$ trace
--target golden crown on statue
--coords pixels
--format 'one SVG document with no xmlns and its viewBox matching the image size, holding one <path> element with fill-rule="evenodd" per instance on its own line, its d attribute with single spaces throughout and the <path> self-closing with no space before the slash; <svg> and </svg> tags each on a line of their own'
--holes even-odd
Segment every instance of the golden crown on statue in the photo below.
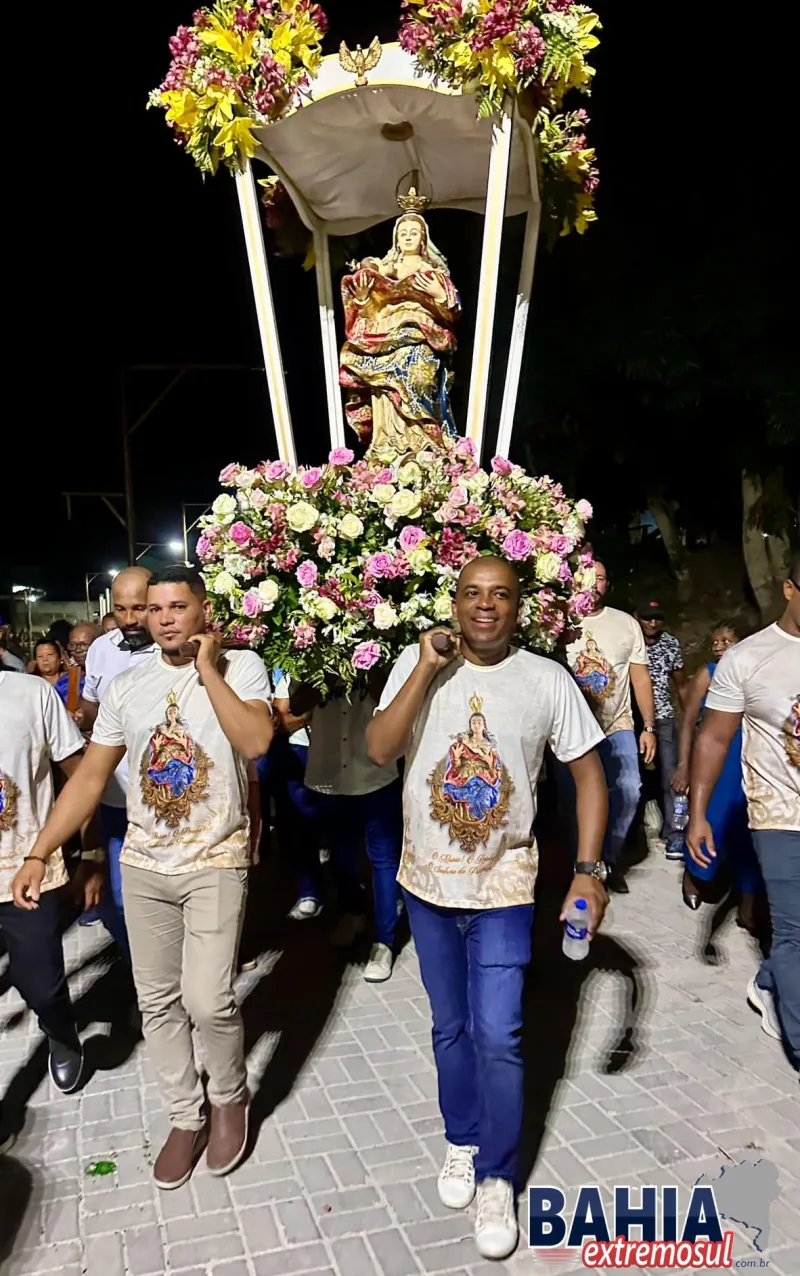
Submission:
<svg viewBox="0 0 800 1276">
<path fill-rule="evenodd" d="M 471 713 L 475 715 L 482 713 L 482 708 L 483 702 L 482 698 L 474 694 L 470 699 L 469 702 Z"/>
<path fill-rule="evenodd" d="M 429 197 L 418 192 L 415 186 L 411 185 L 405 195 L 397 195 L 397 203 L 400 209 L 404 212 L 413 212 L 422 213 L 427 208 L 431 201 Z"/>
</svg>

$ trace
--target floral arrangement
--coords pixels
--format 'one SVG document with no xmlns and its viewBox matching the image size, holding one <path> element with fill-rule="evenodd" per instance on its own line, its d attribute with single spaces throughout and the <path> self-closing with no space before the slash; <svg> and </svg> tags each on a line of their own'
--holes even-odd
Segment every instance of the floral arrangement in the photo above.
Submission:
<svg viewBox="0 0 800 1276">
<path fill-rule="evenodd" d="M 565 95 L 571 90 L 589 94 L 594 70 L 586 56 L 600 43 L 593 31 L 600 26 L 598 16 L 586 6 L 569 0 L 403 0 L 404 11 L 400 33 L 400 45 L 415 56 L 418 67 L 453 87 L 476 92 L 480 116 L 500 110 L 507 93 L 526 100 L 533 117 L 533 131 L 537 135 L 543 193 L 543 212 L 550 234 L 567 234 L 573 227 L 580 233 L 596 218 L 592 200 L 599 181 L 594 150 L 586 146 L 585 127 L 589 119 L 584 111 L 562 112 Z"/>
<path fill-rule="evenodd" d="M 219 0 L 212 7 L 195 10 L 191 26 L 180 26 L 169 42 L 172 60 L 163 83 L 151 93 L 148 105 L 165 110 L 168 124 L 203 173 L 215 173 L 220 163 L 238 172 L 257 150 L 253 127 L 275 121 L 287 112 L 316 73 L 321 59 L 321 39 L 328 25 L 324 13 L 313 0 Z"/>
<path fill-rule="evenodd" d="M 500 456 L 493 460 L 490 474 L 479 468 L 470 440 L 452 440 L 445 455 L 424 454 L 405 464 L 395 457 L 355 462 L 351 449 L 336 448 L 325 465 L 293 469 L 280 460 L 250 468 L 231 463 L 219 474 L 223 492 L 203 521 L 197 550 L 217 620 L 228 640 L 255 648 L 267 663 L 322 691 L 337 684 L 350 693 L 377 665 L 389 663 L 426 628 L 449 620 L 455 583 L 461 566 L 480 554 L 502 555 L 515 563 L 523 583 L 523 607 L 518 642 L 532 650 L 551 651 L 571 615 L 581 616 L 591 611 L 594 576 L 591 549 L 581 546 L 591 509 L 586 501 L 571 502 L 549 477 L 535 478 Z"/>
</svg>

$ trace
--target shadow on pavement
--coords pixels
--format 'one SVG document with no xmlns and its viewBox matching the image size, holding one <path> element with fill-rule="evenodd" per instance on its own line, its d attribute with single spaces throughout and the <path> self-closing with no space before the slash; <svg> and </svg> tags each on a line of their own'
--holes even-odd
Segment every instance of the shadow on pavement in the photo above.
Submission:
<svg viewBox="0 0 800 1276">
<path fill-rule="evenodd" d="M 37 1185 L 35 1171 L 18 1160 L 12 1155 L 0 1155 L 0 1265 L 10 1258 L 25 1215 L 34 1197 L 40 1195 Z"/>
</svg>

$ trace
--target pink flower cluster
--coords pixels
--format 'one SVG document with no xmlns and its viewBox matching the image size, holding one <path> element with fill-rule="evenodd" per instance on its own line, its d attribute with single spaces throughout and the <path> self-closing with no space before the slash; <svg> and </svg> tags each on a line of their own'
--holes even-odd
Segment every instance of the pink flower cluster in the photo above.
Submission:
<svg viewBox="0 0 800 1276">
<path fill-rule="evenodd" d="M 198 61 L 202 50 L 202 45 L 195 31 L 188 27 L 181 25 L 169 40 L 169 48 L 172 55 L 172 60 L 161 86 L 161 91 L 180 90 L 187 82 L 187 77 Z"/>
</svg>

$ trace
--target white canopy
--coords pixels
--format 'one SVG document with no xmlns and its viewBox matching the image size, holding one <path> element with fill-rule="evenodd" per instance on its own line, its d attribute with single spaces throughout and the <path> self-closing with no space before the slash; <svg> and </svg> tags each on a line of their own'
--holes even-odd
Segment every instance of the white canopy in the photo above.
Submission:
<svg viewBox="0 0 800 1276">
<path fill-rule="evenodd" d="M 430 76 L 415 77 L 413 58 L 396 44 L 385 46 L 375 69 L 365 72 L 368 84 L 355 88 L 354 74 L 343 69 L 336 54 L 323 59 L 311 96 L 293 114 L 269 126 L 255 130 L 259 143 L 258 155 L 281 177 L 309 229 L 322 228 L 331 235 L 354 234 L 397 215 L 396 187 L 401 178 L 416 168 L 422 193 L 433 196 L 431 206 L 485 213 L 493 120 L 476 118 L 476 98 L 435 84 Z M 528 212 L 539 200 L 534 144 L 529 123 L 515 117 L 512 129 L 505 216 Z M 382 128 L 410 124 L 413 131 L 406 141 L 389 140 Z"/>
</svg>

